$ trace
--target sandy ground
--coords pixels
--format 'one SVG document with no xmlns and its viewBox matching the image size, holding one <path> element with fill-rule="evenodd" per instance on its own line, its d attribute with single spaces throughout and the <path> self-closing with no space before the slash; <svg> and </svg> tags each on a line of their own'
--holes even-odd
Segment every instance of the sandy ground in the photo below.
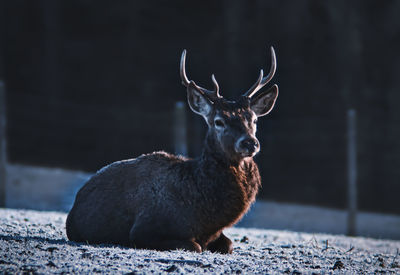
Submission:
<svg viewBox="0 0 400 275">
<path fill-rule="evenodd" d="M 234 253 L 230 255 L 213 254 L 209 252 L 197 253 L 182 251 L 161 252 L 150 250 L 139 250 L 107 245 L 90 245 L 68 241 L 65 232 L 65 224 L 66 214 L 58 212 L 42 212 L 29 210 L 0 209 L 0 273 L 129 273 L 133 274 L 154 273 L 221 273 L 302 274 L 385 273 L 400 274 L 400 241 L 381 240 L 358 237 L 352 238 L 339 235 L 315 234 L 270 230 L 235 228 L 228 229 L 226 233 L 234 242 Z"/>
</svg>

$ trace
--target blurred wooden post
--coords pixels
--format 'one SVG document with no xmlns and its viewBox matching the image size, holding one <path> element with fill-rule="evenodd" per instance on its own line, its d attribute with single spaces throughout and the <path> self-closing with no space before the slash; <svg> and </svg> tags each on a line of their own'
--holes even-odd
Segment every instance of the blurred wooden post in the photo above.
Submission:
<svg viewBox="0 0 400 275">
<path fill-rule="evenodd" d="M 356 112 L 353 108 L 347 111 L 347 169 L 348 179 L 347 177 L 348 185 L 347 195 L 348 203 L 348 211 L 347 230 L 347 234 L 351 236 L 356 235 L 357 194 L 357 155 L 356 132 Z"/>
<path fill-rule="evenodd" d="M 7 162 L 6 153 L 6 131 L 5 133 L 6 127 L 6 113 L 5 92 L 5 88 L 4 83 L 1 79 L 0 82 L 0 207 L 5 207 L 5 203 L 6 181 L 6 160 Z"/>
<path fill-rule="evenodd" d="M 181 101 L 177 101 L 175 105 L 174 116 L 174 145 L 175 153 L 180 155 L 187 156 L 187 139 L 186 118 L 186 114 L 185 103 Z"/>
</svg>

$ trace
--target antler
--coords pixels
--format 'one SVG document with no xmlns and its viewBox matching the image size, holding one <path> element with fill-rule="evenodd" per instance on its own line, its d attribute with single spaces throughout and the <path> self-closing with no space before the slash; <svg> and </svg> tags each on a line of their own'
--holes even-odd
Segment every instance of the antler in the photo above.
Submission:
<svg viewBox="0 0 400 275">
<path fill-rule="evenodd" d="M 211 77 L 211 78 L 214 85 L 214 91 L 211 91 L 201 87 L 197 85 L 192 81 L 189 81 L 186 74 L 185 67 L 186 54 L 186 50 L 183 50 L 180 63 L 180 75 L 182 80 L 182 84 L 187 87 L 189 86 L 190 82 L 192 82 L 194 86 L 209 98 L 214 101 L 215 100 L 222 97 L 219 93 L 219 86 L 215 77 L 213 73 Z"/>
<path fill-rule="evenodd" d="M 259 90 L 267 84 L 273 77 L 275 73 L 276 69 L 276 59 L 275 52 L 273 47 L 271 47 L 271 65 L 270 70 L 267 76 L 263 77 L 263 70 L 260 70 L 260 74 L 259 77 L 256 82 L 243 96 L 250 98 Z"/>
</svg>

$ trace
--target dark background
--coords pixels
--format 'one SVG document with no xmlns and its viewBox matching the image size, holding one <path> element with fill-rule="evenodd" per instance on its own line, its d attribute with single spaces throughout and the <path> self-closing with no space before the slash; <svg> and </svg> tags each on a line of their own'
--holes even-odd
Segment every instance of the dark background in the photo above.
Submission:
<svg viewBox="0 0 400 275">
<path fill-rule="evenodd" d="M 1 1 L 0 74 L 6 85 L 8 157 L 10 162 L 95 171 L 110 162 L 161 149 L 173 152 L 173 114 L 176 101 L 185 101 L 186 94 L 179 77 L 179 59 L 183 48 L 188 49 L 187 70 L 189 77 L 204 87 L 212 88 L 210 74 L 215 73 L 225 97 L 234 99 L 249 88 L 255 81 L 261 68 L 268 72 L 270 61 L 268 47 L 273 45 L 277 53 L 278 68 L 274 81 L 280 88 L 280 94 L 275 108 L 269 116 L 260 120 L 258 136 L 263 149 L 257 157 L 263 179 L 262 198 L 280 201 L 315 204 L 340 208 L 346 207 L 347 174 L 346 167 L 346 111 L 353 107 L 357 112 L 357 128 L 359 205 L 362 210 L 379 211 L 400 214 L 399 196 L 400 192 L 400 55 L 400 1 L 393 0 L 335 1 L 304 0 L 300 1 L 243 1 L 237 0 L 209 1 L 23 1 Z M 206 124 L 187 108 L 189 155 L 194 156 L 200 152 Z"/>
</svg>

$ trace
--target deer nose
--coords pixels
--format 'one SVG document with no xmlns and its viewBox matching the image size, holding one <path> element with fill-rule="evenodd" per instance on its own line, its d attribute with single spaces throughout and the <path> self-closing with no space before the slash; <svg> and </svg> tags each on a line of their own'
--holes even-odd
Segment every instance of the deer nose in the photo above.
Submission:
<svg viewBox="0 0 400 275">
<path fill-rule="evenodd" d="M 241 138 L 237 143 L 236 150 L 238 153 L 243 153 L 252 154 L 258 152 L 259 148 L 259 143 L 257 139 L 249 137 L 245 138 Z"/>
</svg>

